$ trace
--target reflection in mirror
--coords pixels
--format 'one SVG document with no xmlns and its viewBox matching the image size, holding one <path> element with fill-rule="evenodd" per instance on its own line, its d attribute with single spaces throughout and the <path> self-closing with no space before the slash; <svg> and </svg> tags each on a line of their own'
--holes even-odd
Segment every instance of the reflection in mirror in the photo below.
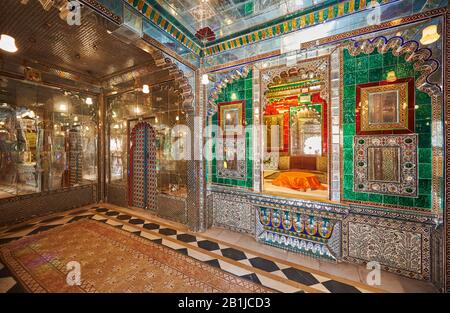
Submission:
<svg viewBox="0 0 450 313">
<path fill-rule="evenodd" d="M 80 93 L 4 77 L 0 77 L 2 84 L 2 101 L 0 108 L 0 198 L 58 189 L 96 182 L 97 175 L 97 99 L 91 95 L 84 95 Z M 88 97 L 93 101 L 88 104 L 86 100 Z"/>
</svg>

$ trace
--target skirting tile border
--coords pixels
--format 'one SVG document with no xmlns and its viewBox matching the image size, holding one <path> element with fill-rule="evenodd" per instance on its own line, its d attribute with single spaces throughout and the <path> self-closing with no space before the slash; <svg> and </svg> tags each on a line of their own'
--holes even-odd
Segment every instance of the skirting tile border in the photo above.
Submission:
<svg viewBox="0 0 450 313">
<path fill-rule="evenodd" d="M 392 220 L 374 217 L 349 215 L 343 222 L 342 229 L 342 246 L 343 260 L 351 263 L 362 264 L 366 264 L 371 261 L 380 261 L 378 260 L 366 260 L 353 257 L 349 255 L 349 246 L 350 242 L 349 224 L 353 222 L 371 226 L 374 227 L 380 227 L 394 229 L 400 232 L 406 232 L 419 233 L 421 236 L 421 269 L 420 273 L 405 269 L 392 267 L 381 263 L 381 268 L 386 271 L 395 273 L 406 277 L 429 281 L 431 278 L 431 226 L 428 226 L 410 222 Z"/>
</svg>

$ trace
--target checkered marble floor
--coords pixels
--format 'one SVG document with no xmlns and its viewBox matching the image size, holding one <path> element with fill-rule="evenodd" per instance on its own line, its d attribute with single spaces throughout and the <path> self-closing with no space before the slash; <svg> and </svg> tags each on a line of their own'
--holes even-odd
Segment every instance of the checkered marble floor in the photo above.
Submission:
<svg viewBox="0 0 450 313">
<path fill-rule="evenodd" d="M 0 231 L 0 245 L 56 227 L 83 219 L 89 218 L 108 224 L 170 248 L 201 261 L 243 278 L 251 280 L 257 283 L 281 292 L 302 292 L 313 293 L 317 292 L 336 293 L 353 293 L 376 292 L 381 290 L 343 279 L 339 279 L 314 270 L 308 270 L 304 267 L 296 266 L 288 262 L 283 262 L 262 254 L 216 240 L 197 233 L 188 232 L 168 224 L 135 214 L 130 214 L 130 210 L 94 206 L 89 208 L 74 210 L 46 217 L 25 223 Z M 17 282 L 6 267 L 0 263 L 0 292 L 24 292 L 23 288 Z"/>
</svg>

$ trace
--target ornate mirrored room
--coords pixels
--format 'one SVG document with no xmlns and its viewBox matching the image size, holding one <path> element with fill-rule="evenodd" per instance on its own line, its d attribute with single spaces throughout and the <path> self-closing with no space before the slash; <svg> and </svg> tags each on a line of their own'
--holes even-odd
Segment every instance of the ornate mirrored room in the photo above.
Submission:
<svg viewBox="0 0 450 313">
<path fill-rule="evenodd" d="M 251 293 L 435 293 L 450 291 L 450 213 L 449 127 L 450 117 L 450 7 L 447 0 L 17 0 L 1 0 L 0 13 L 0 292 L 58 292 Z"/>
</svg>

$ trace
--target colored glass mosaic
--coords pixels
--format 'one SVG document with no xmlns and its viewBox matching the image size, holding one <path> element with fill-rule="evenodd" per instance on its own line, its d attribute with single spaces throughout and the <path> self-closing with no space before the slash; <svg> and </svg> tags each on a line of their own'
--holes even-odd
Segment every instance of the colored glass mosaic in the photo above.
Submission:
<svg viewBox="0 0 450 313">
<path fill-rule="evenodd" d="M 218 166 L 218 162 L 223 162 L 216 159 L 217 140 L 214 138 L 212 145 L 212 152 L 211 171 L 210 175 L 212 183 L 216 184 L 247 188 L 253 188 L 253 177 L 252 173 L 253 167 L 252 156 L 252 132 L 251 128 L 246 130 L 245 135 L 245 163 L 245 173 L 242 179 L 240 179 L 241 175 L 231 178 L 221 177 L 218 172 L 219 168 L 223 172 L 223 166 Z M 253 125 L 252 102 L 252 72 L 250 71 L 246 78 L 241 78 L 234 81 L 229 84 L 219 93 L 217 103 L 217 104 L 241 100 L 245 102 L 245 110 L 244 114 L 245 125 Z M 215 113 L 212 117 L 212 125 L 218 125 L 218 113 Z"/>
<path fill-rule="evenodd" d="M 432 177 L 431 164 L 431 137 L 432 105 L 430 96 L 425 93 L 415 89 L 414 95 L 415 101 L 414 106 L 415 110 L 414 123 L 415 127 L 413 130 L 418 136 L 417 152 L 418 156 L 417 165 L 418 169 L 417 196 L 412 198 L 403 196 L 383 195 L 374 192 L 370 193 L 365 190 L 359 193 L 354 177 L 354 169 L 355 163 L 353 146 L 356 133 L 355 107 L 356 101 L 356 85 L 363 83 L 369 83 L 387 80 L 387 72 L 394 71 L 398 79 L 411 78 L 417 79 L 421 74 L 415 71 L 412 64 L 407 62 L 402 56 L 396 57 L 389 51 L 382 55 L 376 51 L 370 54 L 361 54 L 352 57 L 345 48 L 343 54 L 343 83 L 342 116 L 343 142 L 342 165 L 343 180 L 342 185 L 343 189 L 342 194 L 344 200 L 357 201 L 365 201 L 390 205 L 398 205 L 421 208 L 431 208 L 431 181 Z"/>
</svg>

